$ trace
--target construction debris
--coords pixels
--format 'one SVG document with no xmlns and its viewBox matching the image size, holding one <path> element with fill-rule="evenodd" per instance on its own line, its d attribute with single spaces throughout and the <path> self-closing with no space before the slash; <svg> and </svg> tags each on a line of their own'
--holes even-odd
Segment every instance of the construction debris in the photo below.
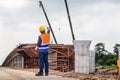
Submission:
<svg viewBox="0 0 120 80">
<path fill-rule="evenodd" d="M 39 66 L 38 52 L 34 50 L 36 46 L 35 44 L 21 44 L 10 53 L 5 60 L 2 66 L 6 66 L 18 68 L 38 68 Z M 57 44 L 51 44 L 50 46 L 49 61 L 50 69 L 59 70 L 64 72 L 73 70 L 74 68 L 74 56 L 73 45 L 69 45 Z"/>
<path fill-rule="evenodd" d="M 51 44 L 50 47 L 49 59 L 50 67 L 50 74 L 66 77 L 79 78 L 81 80 L 118 80 L 119 76 L 117 74 L 117 69 L 100 69 L 96 72 L 98 73 L 89 74 L 85 74 L 77 73 L 74 72 L 74 50 L 73 45 L 54 44 Z M 38 72 L 39 62 L 37 50 L 36 52 L 34 49 L 36 45 L 34 44 L 21 44 L 10 53 L 5 60 L 2 66 L 8 66 L 14 68 L 31 71 L 35 73 L 37 73 Z"/>
<path fill-rule="evenodd" d="M 67 77 L 68 78 L 75 78 L 81 80 L 119 80 L 120 75 L 119 77 L 119 75 L 111 75 L 113 74 L 109 75 L 97 74 L 88 74 L 76 73 L 73 71 L 66 72 L 62 72 L 57 70 L 50 70 L 50 74 L 53 75 L 61 76 L 65 78 Z M 32 72 L 37 73 L 38 69 L 23 69 L 21 70 L 28 71 Z M 103 69 L 105 70 L 101 69 L 100 71 L 104 71 L 104 72 L 107 70 Z M 109 72 L 113 72 L 111 71 L 115 72 L 117 70 L 112 70 Z"/>
</svg>

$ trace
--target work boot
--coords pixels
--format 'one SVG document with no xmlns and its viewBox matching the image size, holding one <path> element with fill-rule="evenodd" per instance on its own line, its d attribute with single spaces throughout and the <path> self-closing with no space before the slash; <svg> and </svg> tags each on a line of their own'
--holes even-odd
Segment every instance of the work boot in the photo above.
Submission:
<svg viewBox="0 0 120 80">
<path fill-rule="evenodd" d="M 39 72 L 36 74 L 34 75 L 36 76 L 43 76 L 43 74 Z"/>
<path fill-rule="evenodd" d="M 45 73 L 45 76 L 48 76 L 48 73 Z"/>
</svg>

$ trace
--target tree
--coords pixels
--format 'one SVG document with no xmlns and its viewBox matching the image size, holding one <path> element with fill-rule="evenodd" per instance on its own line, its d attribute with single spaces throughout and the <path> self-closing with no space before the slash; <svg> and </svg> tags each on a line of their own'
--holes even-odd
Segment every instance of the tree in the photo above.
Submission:
<svg viewBox="0 0 120 80">
<path fill-rule="evenodd" d="M 103 43 L 99 43 L 95 45 L 95 55 L 96 53 L 95 57 L 95 61 L 96 65 L 108 66 L 112 65 L 116 65 L 116 64 L 117 59 L 116 54 L 113 54 L 109 52 L 105 49 L 105 44 Z"/>
<path fill-rule="evenodd" d="M 95 63 L 98 63 L 100 66 L 103 62 L 103 59 L 100 58 L 103 58 L 104 55 L 103 52 L 105 49 L 104 43 L 99 43 L 95 45 Z"/>
<path fill-rule="evenodd" d="M 115 55 L 116 53 L 118 58 L 118 52 L 119 54 L 118 49 L 119 46 L 120 48 L 120 44 L 118 44 L 116 43 L 114 47 L 113 46 L 114 49 L 113 51 Z"/>
<path fill-rule="evenodd" d="M 108 54 L 108 52 L 109 51 L 105 50 L 105 44 L 103 43 L 99 43 L 95 45 L 95 51 L 96 57 L 95 55 L 96 59 L 95 57 L 96 62 L 99 58 L 104 58 L 104 55 Z"/>
<path fill-rule="evenodd" d="M 109 51 L 105 50 L 105 44 L 103 43 L 99 43 L 95 45 L 95 53 L 100 55 L 103 54 L 108 54 L 108 52 Z"/>
</svg>

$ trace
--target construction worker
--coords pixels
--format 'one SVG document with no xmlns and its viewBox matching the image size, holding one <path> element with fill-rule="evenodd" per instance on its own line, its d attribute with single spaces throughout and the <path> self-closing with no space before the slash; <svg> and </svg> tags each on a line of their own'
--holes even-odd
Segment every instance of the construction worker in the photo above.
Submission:
<svg viewBox="0 0 120 80">
<path fill-rule="evenodd" d="M 40 64 L 39 68 L 39 72 L 36 74 L 34 75 L 39 76 L 43 76 L 43 71 L 44 65 L 45 63 L 45 76 L 48 76 L 49 70 L 48 56 L 49 50 L 50 34 L 50 29 L 48 26 L 47 31 L 46 33 L 45 26 L 41 25 L 39 28 L 40 33 L 41 33 L 39 37 L 38 38 L 37 46 L 36 46 L 35 50 L 38 50 L 38 54 L 40 62 L 39 66 Z"/>
</svg>

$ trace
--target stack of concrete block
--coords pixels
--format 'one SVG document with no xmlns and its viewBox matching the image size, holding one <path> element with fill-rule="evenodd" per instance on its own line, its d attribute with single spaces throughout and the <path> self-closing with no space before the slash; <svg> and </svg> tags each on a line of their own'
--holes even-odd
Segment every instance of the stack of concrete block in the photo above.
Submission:
<svg viewBox="0 0 120 80">
<path fill-rule="evenodd" d="M 49 54 L 49 59 L 48 57 L 49 61 L 49 68 L 52 69 L 57 69 L 57 53 L 53 53 L 55 54 Z"/>
<path fill-rule="evenodd" d="M 87 40 L 75 40 L 73 41 L 75 53 L 75 72 L 79 73 L 83 73 L 88 74 L 92 72 L 94 70 L 92 69 L 93 70 L 89 69 L 92 68 L 90 67 L 94 65 L 93 64 L 92 65 L 90 59 L 91 60 L 93 59 L 89 57 L 92 56 L 93 56 L 91 52 L 90 54 L 89 46 L 90 48 L 91 41 Z"/>
</svg>

